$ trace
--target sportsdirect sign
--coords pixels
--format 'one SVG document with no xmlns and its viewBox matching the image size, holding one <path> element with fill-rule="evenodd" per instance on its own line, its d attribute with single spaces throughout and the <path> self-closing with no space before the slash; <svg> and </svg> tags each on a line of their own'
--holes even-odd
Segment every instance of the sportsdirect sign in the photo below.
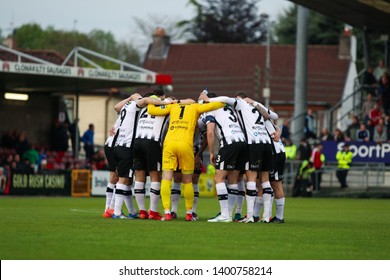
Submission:
<svg viewBox="0 0 390 280">
<path fill-rule="evenodd" d="M 374 142 L 358 142 L 354 141 L 349 143 L 350 147 L 349 148 L 354 155 L 353 162 L 380 162 L 390 164 L 390 144 L 386 143 L 379 145 Z M 337 151 L 341 150 L 345 142 L 323 141 L 323 152 L 325 156 L 327 161 L 336 161 L 336 158 L 335 158 Z"/>
<path fill-rule="evenodd" d="M 3 61 L 0 64 L 0 72 L 19 73 L 27 74 L 46 75 L 67 77 L 76 78 L 83 78 L 98 79 L 123 81 L 141 83 L 154 84 L 156 81 L 156 74 L 152 73 L 144 73 L 132 71 L 128 71 L 110 70 L 90 68 L 65 66 L 50 64 L 22 63 Z"/>
</svg>

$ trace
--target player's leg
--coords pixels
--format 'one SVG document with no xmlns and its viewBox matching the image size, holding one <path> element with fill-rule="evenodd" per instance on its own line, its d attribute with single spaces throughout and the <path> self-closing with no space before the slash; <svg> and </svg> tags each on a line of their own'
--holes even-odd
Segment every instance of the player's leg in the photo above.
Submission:
<svg viewBox="0 0 390 280">
<path fill-rule="evenodd" d="M 237 199 L 238 193 L 238 179 L 240 171 L 238 170 L 230 170 L 232 171 L 228 171 L 227 177 L 228 185 L 227 189 L 228 191 L 228 205 L 229 217 L 232 218 L 235 204 Z"/>
<path fill-rule="evenodd" d="M 106 192 L 106 196 L 105 211 L 103 215 L 103 217 L 108 218 L 110 218 L 114 211 L 114 195 L 116 183 L 118 182 L 118 176 L 116 172 L 110 171 L 109 177 L 109 181 L 107 185 Z"/>
<path fill-rule="evenodd" d="M 128 218 L 133 219 L 137 218 L 139 217 L 138 212 L 135 206 L 133 192 L 132 188 L 133 184 L 133 179 L 131 178 L 133 177 L 129 178 L 129 182 L 127 186 L 127 192 L 125 196 L 124 202 L 128 211 Z"/>
<path fill-rule="evenodd" d="M 284 223 L 284 215 L 285 201 L 285 197 L 283 187 L 281 179 L 280 181 L 271 181 L 271 185 L 273 189 L 275 195 L 275 199 L 276 211 L 275 215 L 271 220 L 271 222 L 276 223 Z"/>
<path fill-rule="evenodd" d="M 157 220 L 161 220 L 161 215 L 158 211 L 158 206 L 160 198 L 161 186 L 160 180 L 161 176 L 159 171 L 149 171 L 151 181 L 150 196 L 150 206 L 149 219 Z"/>
<path fill-rule="evenodd" d="M 272 216 L 272 199 L 273 193 L 271 185 L 269 179 L 269 175 L 270 171 L 275 169 L 274 162 L 274 155 L 272 149 L 272 144 L 261 144 L 260 146 L 262 158 L 261 171 L 260 169 L 259 177 L 263 191 L 263 201 L 264 209 L 262 218 L 260 222 L 268 223 Z"/>
<path fill-rule="evenodd" d="M 114 195 L 116 183 L 117 183 L 119 178 L 117 173 L 116 172 L 116 164 L 114 151 L 114 147 L 110 147 L 107 145 L 105 145 L 104 148 L 105 155 L 108 163 L 109 171 L 109 181 L 107 185 L 106 192 L 105 213 L 104 211 L 103 217 L 107 218 L 111 218 L 112 215 L 114 211 Z"/>
<path fill-rule="evenodd" d="M 263 190 L 259 181 L 258 179 L 257 182 L 257 187 L 258 191 L 255 202 L 254 207 L 254 212 L 253 217 L 254 215 L 254 221 L 257 222 L 260 220 L 261 212 L 263 208 L 263 199 L 262 194 L 263 196 Z"/>
<path fill-rule="evenodd" d="M 128 197 L 131 190 L 128 185 L 130 184 L 130 178 L 132 175 L 132 159 L 131 150 L 126 147 L 117 146 L 114 150 L 117 163 L 117 168 L 119 179 L 116 185 L 116 189 L 114 197 L 115 202 L 113 218 L 127 218 L 123 215 L 122 210 L 123 203 L 127 200 L 128 202 Z"/>
<path fill-rule="evenodd" d="M 119 177 L 119 180 L 116 186 L 115 197 L 115 201 L 114 212 L 112 216 L 114 218 L 125 218 L 127 217 L 123 215 L 122 211 L 122 207 L 126 198 L 129 194 L 130 189 L 128 186 L 129 182 L 129 178 L 127 177 Z"/>
<path fill-rule="evenodd" d="M 171 170 L 163 170 L 162 174 L 161 187 L 160 194 L 164 211 L 164 220 L 169 221 L 171 220 L 171 210 L 170 212 L 171 204 L 171 196 L 170 198 L 172 185 L 173 171 Z"/>
<path fill-rule="evenodd" d="M 160 194 L 164 211 L 164 221 L 170 221 L 172 217 L 171 214 L 171 191 L 172 185 L 173 171 L 177 169 L 178 165 L 176 153 L 177 153 L 176 148 L 177 148 L 176 143 L 171 142 L 165 143 L 164 144 L 162 158 L 162 174 L 161 187 Z"/>
<path fill-rule="evenodd" d="M 276 210 L 275 216 L 271 220 L 271 222 L 276 223 L 284 223 L 285 196 L 283 188 L 283 184 L 282 181 L 284 177 L 284 170 L 286 158 L 285 153 L 281 151 L 281 153 L 276 154 L 275 161 L 275 171 L 270 176 L 271 185 L 274 193 L 275 206 Z"/>
<path fill-rule="evenodd" d="M 193 220 L 197 220 L 198 219 L 197 210 L 197 206 L 199 198 L 199 187 L 198 183 L 199 181 L 200 173 L 196 172 L 198 173 L 194 173 L 192 178 L 194 193 L 194 200 L 193 204 L 192 211 Z"/>
<path fill-rule="evenodd" d="M 177 159 L 182 173 L 183 191 L 185 202 L 186 214 L 185 221 L 192 221 L 192 210 L 194 198 L 194 190 L 192 180 L 194 169 L 195 162 L 192 145 L 178 145 L 178 155 Z"/>
<path fill-rule="evenodd" d="M 183 192 L 185 201 L 186 215 L 186 221 L 191 221 L 192 219 L 192 212 L 194 197 L 194 190 L 192 180 L 192 171 L 190 171 L 182 170 L 183 186 Z"/>
<path fill-rule="evenodd" d="M 146 178 L 146 174 L 145 170 L 136 170 L 135 172 L 134 193 L 135 198 L 138 206 L 140 219 L 147 219 L 148 215 L 145 204 L 145 192 L 146 194 L 145 188 Z"/>
<path fill-rule="evenodd" d="M 258 172 L 254 170 L 247 170 L 246 173 L 247 180 L 246 187 L 246 199 L 247 211 L 246 218 L 239 222 L 248 223 L 254 222 L 253 214 L 255 201 L 256 200 L 257 192 L 256 181 Z"/>
<path fill-rule="evenodd" d="M 226 170 L 220 170 L 216 169 L 216 172 L 214 178 L 217 195 L 220 207 L 220 215 L 214 218 L 208 220 L 208 222 L 220 222 L 227 221 L 225 222 L 231 221 L 231 218 L 229 217 L 228 192 L 225 182 L 225 178 L 227 177 L 228 171 Z"/>
<path fill-rule="evenodd" d="M 263 192 L 262 196 L 263 200 L 263 210 L 262 220 L 260 221 L 267 223 L 271 219 L 272 213 L 271 208 L 272 210 L 272 199 L 273 193 L 269 179 L 269 171 L 261 171 L 259 176 Z"/>
<path fill-rule="evenodd" d="M 171 214 L 173 219 L 178 217 L 177 216 L 178 210 L 178 206 L 181 194 L 182 176 L 181 172 L 174 172 L 174 180 L 171 191 Z"/>
<path fill-rule="evenodd" d="M 234 218 L 234 221 L 238 222 L 239 221 L 243 219 L 242 216 L 242 210 L 245 198 L 245 180 L 243 174 L 240 174 L 238 181 L 237 188 L 238 186 L 238 194 L 236 198 L 236 206 Z"/>
</svg>

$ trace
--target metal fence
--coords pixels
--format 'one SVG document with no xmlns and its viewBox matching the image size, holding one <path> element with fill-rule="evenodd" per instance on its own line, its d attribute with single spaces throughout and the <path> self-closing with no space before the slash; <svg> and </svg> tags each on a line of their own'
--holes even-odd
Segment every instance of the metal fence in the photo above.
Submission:
<svg viewBox="0 0 390 280">
<path fill-rule="evenodd" d="M 347 181 L 349 191 L 360 191 L 364 192 L 381 189 L 383 191 L 390 193 L 390 166 L 387 166 L 383 163 L 353 163 L 348 173 Z M 321 172 L 321 191 L 332 191 L 340 188 L 340 184 L 336 176 L 337 166 L 337 162 L 328 162 L 327 164 Z M 288 160 L 285 165 L 284 178 L 283 182 L 286 194 L 291 194 L 299 168 L 301 161 L 297 160 Z M 314 192 L 319 192 L 318 186 L 314 186 Z M 318 175 L 318 173 L 314 173 L 314 177 Z"/>
</svg>

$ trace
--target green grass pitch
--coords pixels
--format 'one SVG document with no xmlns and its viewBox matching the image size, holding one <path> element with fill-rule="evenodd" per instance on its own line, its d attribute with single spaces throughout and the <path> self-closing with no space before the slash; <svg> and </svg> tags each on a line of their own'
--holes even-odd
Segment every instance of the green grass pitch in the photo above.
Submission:
<svg viewBox="0 0 390 280">
<path fill-rule="evenodd" d="M 0 197 L 0 210 L 2 214 L 0 221 L 0 259 L 5 260 L 130 260 L 206 260 L 390 260 L 390 201 L 383 199 L 305 198 L 286 198 L 285 224 L 275 224 L 207 223 L 206 219 L 215 215 L 220 210 L 217 198 L 200 198 L 198 205 L 199 222 L 184 222 L 184 198 L 179 201 L 179 219 L 169 222 L 142 220 L 115 220 L 102 218 L 105 198 L 35 197 Z"/>
</svg>

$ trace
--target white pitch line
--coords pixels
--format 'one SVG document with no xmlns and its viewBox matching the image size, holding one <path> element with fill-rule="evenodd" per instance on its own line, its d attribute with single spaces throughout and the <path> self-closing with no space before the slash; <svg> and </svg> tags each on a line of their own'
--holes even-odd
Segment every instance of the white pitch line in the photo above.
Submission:
<svg viewBox="0 0 390 280">
<path fill-rule="evenodd" d="M 88 210 L 74 209 L 70 209 L 70 211 L 75 212 L 90 213 L 99 213 L 99 211 L 97 210 Z"/>
</svg>

